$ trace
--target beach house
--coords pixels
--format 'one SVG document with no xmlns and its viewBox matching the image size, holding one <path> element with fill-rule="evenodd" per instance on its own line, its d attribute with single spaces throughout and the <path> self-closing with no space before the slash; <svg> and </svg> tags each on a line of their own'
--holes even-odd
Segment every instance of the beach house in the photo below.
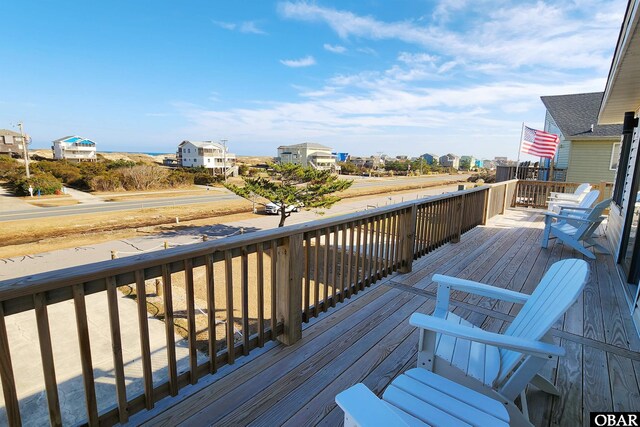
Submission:
<svg viewBox="0 0 640 427">
<path fill-rule="evenodd" d="M 53 141 L 52 149 L 54 159 L 61 160 L 65 160 L 73 162 L 92 161 L 97 161 L 96 148 L 96 143 L 89 139 L 75 135 L 76 136 L 67 136 Z"/>
<path fill-rule="evenodd" d="M 279 146 L 277 149 L 277 158 L 279 163 L 290 163 L 300 165 L 304 167 L 310 166 L 316 169 L 323 170 L 336 170 L 336 159 L 332 152 L 332 148 L 316 143 L 308 142 L 298 144 L 285 146 Z"/>
<path fill-rule="evenodd" d="M 210 141 L 191 141 L 185 140 L 180 143 L 177 148 L 176 157 L 178 165 L 182 167 L 201 167 L 205 168 L 214 174 L 237 175 L 236 155 L 229 152 L 225 145 L 221 143 Z"/>
</svg>

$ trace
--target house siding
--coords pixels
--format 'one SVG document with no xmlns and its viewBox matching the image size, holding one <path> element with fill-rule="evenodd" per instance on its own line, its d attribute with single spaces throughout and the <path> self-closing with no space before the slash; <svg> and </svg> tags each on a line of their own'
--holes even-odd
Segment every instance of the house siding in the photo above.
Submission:
<svg viewBox="0 0 640 427">
<path fill-rule="evenodd" d="M 581 182 L 597 183 L 603 181 L 612 183 L 615 179 L 615 170 L 610 170 L 611 158 L 613 144 L 619 141 L 575 141 L 571 141 L 571 146 L 566 180 L 569 182 Z"/>
</svg>

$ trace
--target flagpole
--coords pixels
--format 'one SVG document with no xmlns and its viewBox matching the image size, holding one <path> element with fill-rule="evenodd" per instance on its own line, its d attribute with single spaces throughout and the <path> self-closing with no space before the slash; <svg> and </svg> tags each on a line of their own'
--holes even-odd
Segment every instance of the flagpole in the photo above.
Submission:
<svg viewBox="0 0 640 427">
<path fill-rule="evenodd" d="M 515 179 L 518 179 L 518 173 L 520 160 L 520 156 L 522 144 L 524 133 L 524 122 L 522 122 L 521 135 L 519 145 L 517 161 L 515 175 Z"/>
</svg>

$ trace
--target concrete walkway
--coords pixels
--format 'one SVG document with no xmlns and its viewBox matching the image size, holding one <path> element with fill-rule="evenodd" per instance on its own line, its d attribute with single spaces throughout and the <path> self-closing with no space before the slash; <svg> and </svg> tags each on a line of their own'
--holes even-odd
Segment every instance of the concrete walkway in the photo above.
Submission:
<svg viewBox="0 0 640 427">
<path fill-rule="evenodd" d="M 65 187 L 65 192 L 70 196 L 82 204 L 97 204 L 105 202 L 101 197 L 77 190 L 71 188 Z"/>
<path fill-rule="evenodd" d="M 5 188 L 0 186 L 0 212 L 4 212 L 28 210 L 36 210 L 41 209 L 26 202 L 20 198 L 14 196 L 8 192 Z"/>
</svg>

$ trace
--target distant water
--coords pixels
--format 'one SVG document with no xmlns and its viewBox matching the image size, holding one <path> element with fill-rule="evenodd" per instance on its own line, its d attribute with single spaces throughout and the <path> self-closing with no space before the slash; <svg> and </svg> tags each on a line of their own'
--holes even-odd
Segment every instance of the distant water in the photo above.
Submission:
<svg viewBox="0 0 640 427">
<path fill-rule="evenodd" d="M 116 153 L 137 154 L 144 154 L 153 156 L 162 155 L 173 154 L 175 153 L 167 152 L 128 152 L 119 150 L 115 151 L 106 151 L 98 150 L 98 153 Z"/>
</svg>

